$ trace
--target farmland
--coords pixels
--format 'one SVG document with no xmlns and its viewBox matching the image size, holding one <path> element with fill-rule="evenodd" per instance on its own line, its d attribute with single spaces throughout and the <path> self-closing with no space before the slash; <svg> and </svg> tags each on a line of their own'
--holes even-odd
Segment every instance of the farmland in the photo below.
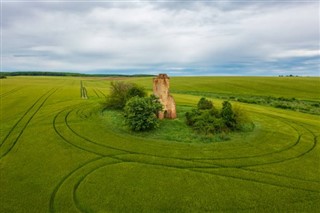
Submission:
<svg viewBox="0 0 320 213">
<path fill-rule="evenodd" d="M 320 148 L 319 144 L 320 126 L 319 115 L 255 104 L 232 102 L 244 109 L 256 125 L 252 132 L 231 134 L 227 141 L 205 143 L 184 139 L 180 140 L 174 137 L 175 131 L 165 131 L 158 136 L 157 132 L 141 134 L 132 134 L 114 125 L 112 112 L 101 110 L 101 104 L 108 93 L 110 80 L 132 81 L 143 86 L 151 93 L 152 81 L 151 77 L 131 78 L 55 77 L 19 77 L 1 79 L 0 179 L 0 212 L 203 212 L 207 211 L 242 212 L 254 211 L 259 212 L 314 212 L 320 208 Z M 232 97 L 281 97 L 320 103 L 320 78 L 237 77 L 175 77 L 170 80 L 172 94 L 177 103 L 178 119 L 183 121 L 184 117 L 178 110 L 193 108 L 203 95 L 210 97 L 215 105 L 219 105 L 224 99 Z M 80 81 L 87 90 L 88 99 L 80 99 Z M 162 125 L 174 125 L 173 121 L 165 121 Z M 165 132 L 171 133 L 172 137 L 165 137 Z"/>
</svg>

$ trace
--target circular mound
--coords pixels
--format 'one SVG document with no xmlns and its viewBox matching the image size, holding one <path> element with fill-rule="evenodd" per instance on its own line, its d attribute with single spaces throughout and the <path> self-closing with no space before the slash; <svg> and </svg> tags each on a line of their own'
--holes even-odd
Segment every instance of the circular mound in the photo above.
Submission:
<svg viewBox="0 0 320 213">
<path fill-rule="evenodd" d="M 298 124 L 278 116 L 261 113 L 251 113 L 254 121 L 257 125 L 255 131 L 248 134 L 238 135 L 225 143 L 212 143 L 207 145 L 176 143 L 170 141 L 153 139 L 114 132 L 111 126 L 103 123 L 104 118 L 102 113 L 93 113 L 92 108 L 85 105 L 62 111 L 55 117 L 54 123 L 54 127 L 57 133 L 64 138 L 66 142 L 78 148 L 101 156 L 120 155 L 135 155 L 135 157 L 128 158 L 118 157 L 123 160 L 130 160 L 135 162 L 137 158 L 144 158 L 150 156 L 157 158 L 163 158 L 169 160 L 179 160 L 206 163 L 214 166 L 232 168 L 265 165 L 287 161 L 303 155 L 311 151 L 315 146 L 316 142 L 311 132 L 305 133 L 305 128 Z"/>
</svg>

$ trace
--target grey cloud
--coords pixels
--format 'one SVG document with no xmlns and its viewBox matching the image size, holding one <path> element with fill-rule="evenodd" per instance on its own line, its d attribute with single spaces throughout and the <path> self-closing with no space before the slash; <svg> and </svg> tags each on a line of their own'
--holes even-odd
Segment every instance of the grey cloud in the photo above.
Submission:
<svg viewBox="0 0 320 213">
<path fill-rule="evenodd" d="M 31 70 L 73 70 L 77 71 L 104 70 L 166 69 L 173 68 L 172 72 L 189 74 L 187 72 L 206 73 L 200 69 L 213 71 L 219 67 L 219 74 L 223 68 L 227 74 L 235 72 L 244 73 L 250 70 L 260 70 L 262 66 L 278 71 L 283 66 L 279 61 L 279 56 L 286 56 L 293 59 L 304 53 L 310 53 L 318 49 L 319 37 L 319 23 L 317 2 L 310 2 L 305 3 L 281 1 L 281 3 L 257 1 L 229 1 L 201 2 L 189 1 L 183 4 L 179 2 L 140 2 L 77 3 L 72 1 L 65 3 L 26 2 L 22 3 L 3 3 L 3 68 L 10 70 L 26 69 Z M 292 69 L 290 60 L 280 60 L 287 65 L 288 70 Z M 311 68 L 311 64 L 303 63 L 299 67 Z M 32 57 L 37 55 L 46 57 Z M 256 73 L 263 74 L 263 70 Z M 258 60 L 260 63 L 251 63 Z"/>
</svg>

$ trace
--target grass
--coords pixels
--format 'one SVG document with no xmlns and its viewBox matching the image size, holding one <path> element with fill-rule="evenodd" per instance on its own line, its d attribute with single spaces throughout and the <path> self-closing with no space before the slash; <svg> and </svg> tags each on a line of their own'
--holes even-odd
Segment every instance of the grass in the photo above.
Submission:
<svg viewBox="0 0 320 213">
<path fill-rule="evenodd" d="M 299 100 L 319 101 L 318 78 L 211 77 L 171 78 L 171 84 L 177 104 L 179 112 L 179 121 L 162 121 L 162 126 L 158 133 L 131 134 L 119 122 L 117 112 L 101 112 L 100 105 L 108 91 L 110 78 L 44 77 L 10 77 L 1 80 L 0 177 L 0 212 L 180 212 L 316 212 L 320 206 L 320 175 L 319 166 L 320 158 L 319 133 L 320 125 L 319 116 L 267 106 L 236 102 L 239 106 L 245 109 L 256 125 L 253 132 L 231 134 L 228 141 L 203 143 L 183 123 L 183 111 L 195 106 L 200 97 L 193 92 L 227 95 L 238 97 L 250 96 L 295 98 Z M 151 89 L 151 78 L 129 78 Z M 88 92 L 88 100 L 83 100 L 80 96 L 80 83 L 81 79 Z M 217 107 L 223 101 L 221 97 L 213 100 Z"/>
<path fill-rule="evenodd" d="M 189 94 L 200 96 L 215 98 L 231 100 L 243 103 L 257 104 L 267 106 L 271 106 L 277 108 L 287 109 L 300 112 L 304 112 L 304 113 L 320 115 L 320 101 L 312 100 L 313 101 L 307 100 L 299 100 L 295 98 L 291 98 L 279 97 L 278 98 L 270 96 L 252 96 L 223 95 L 218 95 L 214 93 L 206 92 L 189 92 Z"/>
<path fill-rule="evenodd" d="M 320 77 L 245 77 L 171 77 L 170 84 L 172 93 L 194 94 L 195 93 L 208 93 L 227 97 L 236 95 L 237 96 L 243 96 L 247 97 L 256 96 L 270 96 L 278 98 L 278 97 L 295 98 L 301 100 L 315 100 L 319 101 L 320 97 L 319 91 L 320 89 Z M 150 85 L 151 78 L 142 78 L 138 79 L 128 79 L 143 85 L 147 88 L 152 89 L 152 85 Z"/>
<path fill-rule="evenodd" d="M 175 142 L 192 143 L 203 143 L 220 142 L 230 140 L 231 133 L 229 134 L 224 133 L 213 135 L 205 135 L 199 134 L 193 131 L 192 128 L 186 125 L 185 113 L 193 108 L 191 107 L 185 106 L 181 106 L 177 108 L 177 119 L 172 120 L 166 119 L 160 121 L 160 125 L 158 129 L 143 132 L 139 132 L 131 131 L 125 124 L 123 115 L 121 111 L 111 110 L 103 110 L 103 123 L 107 124 L 115 132 L 121 134 L 125 134 L 138 137 L 145 137 L 155 139 L 161 139 Z M 238 132 L 233 135 L 239 135 L 242 133 Z"/>
</svg>

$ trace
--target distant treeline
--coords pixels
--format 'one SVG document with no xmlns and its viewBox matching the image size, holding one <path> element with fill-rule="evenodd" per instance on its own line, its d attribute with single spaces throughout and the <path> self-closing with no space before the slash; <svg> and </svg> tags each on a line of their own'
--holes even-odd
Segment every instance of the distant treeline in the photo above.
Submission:
<svg viewBox="0 0 320 213">
<path fill-rule="evenodd" d="M 2 78 L 5 76 L 64 76 L 83 77 L 149 77 L 154 76 L 156 75 L 138 74 L 130 75 L 112 74 L 88 74 L 78 73 L 60 72 L 43 72 L 29 71 L 27 72 L 0 72 L 0 77 Z"/>
<path fill-rule="evenodd" d="M 279 77 L 300 77 L 298 75 L 294 75 L 290 74 L 291 75 L 279 75 Z"/>
</svg>

